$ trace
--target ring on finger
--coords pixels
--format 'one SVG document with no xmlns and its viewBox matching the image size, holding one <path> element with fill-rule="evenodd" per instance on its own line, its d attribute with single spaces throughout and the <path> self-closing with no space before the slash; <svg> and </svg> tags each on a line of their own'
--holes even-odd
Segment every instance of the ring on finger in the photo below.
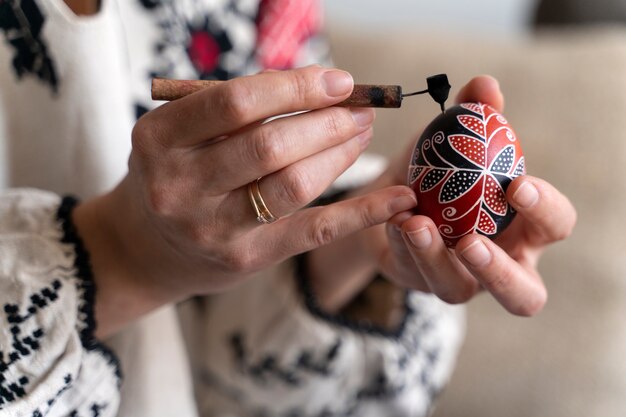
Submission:
<svg viewBox="0 0 626 417">
<path fill-rule="evenodd" d="M 248 184 L 248 194 L 252 205 L 255 211 L 257 216 L 256 218 L 259 223 L 265 224 L 269 224 L 274 222 L 279 219 L 271 213 L 264 201 L 261 195 L 259 187 L 259 182 L 261 178 L 258 178 Z"/>
</svg>

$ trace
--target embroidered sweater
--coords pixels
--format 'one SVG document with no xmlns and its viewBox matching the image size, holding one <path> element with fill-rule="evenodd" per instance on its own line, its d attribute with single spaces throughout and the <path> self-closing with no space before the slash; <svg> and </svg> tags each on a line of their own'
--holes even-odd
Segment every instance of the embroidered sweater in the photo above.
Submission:
<svg viewBox="0 0 626 417">
<path fill-rule="evenodd" d="M 446 305 L 430 295 L 411 292 L 405 297 L 401 323 L 396 329 L 381 329 L 367 323 L 327 315 L 318 309 L 303 274 L 302 262 L 289 262 L 267 271 L 231 292 L 192 300 L 176 309 L 167 306 L 104 343 L 94 338 L 93 304 L 95 291 L 87 254 L 68 216 L 76 200 L 59 197 L 70 193 L 84 199 L 110 189 L 124 175 L 130 147 L 130 133 L 135 119 L 158 104 L 150 100 L 151 77 L 224 79 L 268 68 L 286 68 L 327 61 L 327 47 L 320 35 L 321 12 L 315 0 L 103 0 L 97 16 L 75 17 L 62 0 L 0 0 L 0 181 L 5 191 L 0 194 L 0 416 L 195 416 L 333 416 L 425 416 L 450 375 L 463 334 L 463 309 Z M 378 174 L 384 165 L 378 158 L 364 157 L 336 183 L 336 187 L 356 186 Z"/>
</svg>

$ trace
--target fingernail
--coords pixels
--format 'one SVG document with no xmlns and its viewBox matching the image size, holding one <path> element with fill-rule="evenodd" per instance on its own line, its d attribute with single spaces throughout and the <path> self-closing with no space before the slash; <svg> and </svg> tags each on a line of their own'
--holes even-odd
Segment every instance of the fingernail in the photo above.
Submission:
<svg viewBox="0 0 626 417">
<path fill-rule="evenodd" d="M 331 70 L 325 72 L 322 76 L 322 83 L 327 94 L 332 97 L 342 96 L 349 93 L 352 90 L 354 82 L 352 76 L 348 72 L 337 70 Z"/>
<path fill-rule="evenodd" d="M 513 197 L 514 202 L 522 208 L 530 208 L 537 202 L 539 198 L 539 194 L 535 186 L 527 181 L 520 185 L 520 186 L 514 194 Z"/>
<path fill-rule="evenodd" d="M 350 110 L 355 121 L 359 127 L 365 127 L 371 125 L 375 117 L 375 110 L 368 108 L 354 108 Z"/>
<path fill-rule="evenodd" d="M 364 150 L 370 144 L 372 137 L 372 131 L 368 129 L 367 131 L 363 132 L 357 136 L 356 135 L 355 139 L 359 144 L 360 145 L 362 150 Z"/>
<path fill-rule="evenodd" d="M 475 267 L 479 267 L 488 264 L 491 259 L 491 253 L 482 241 L 478 240 L 473 243 L 461 252 L 461 256 L 470 264 Z"/>
<path fill-rule="evenodd" d="M 405 194 L 405 195 L 400 196 L 393 199 L 390 204 L 390 208 L 393 213 L 398 213 L 402 211 L 408 210 L 416 206 L 417 202 L 414 196 Z"/>
<path fill-rule="evenodd" d="M 432 235 L 428 227 L 424 227 L 416 231 L 406 232 L 409 239 L 414 246 L 419 249 L 426 249 L 431 245 L 432 241 Z"/>
</svg>

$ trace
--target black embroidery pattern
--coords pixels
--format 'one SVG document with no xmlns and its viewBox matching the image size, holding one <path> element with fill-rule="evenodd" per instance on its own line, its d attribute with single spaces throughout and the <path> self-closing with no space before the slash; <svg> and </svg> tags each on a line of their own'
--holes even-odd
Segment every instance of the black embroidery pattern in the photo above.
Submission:
<svg viewBox="0 0 626 417">
<path fill-rule="evenodd" d="M 63 232 L 62 243 L 73 244 L 75 251 L 75 261 L 74 265 L 77 271 L 77 278 L 76 283 L 79 294 L 83 294 L 79 308 L 79 320 L 81 324 L 80 335 L 81 342 L 84 348 L 88 351 L 97 351 L 105 357 L 108 361 L 109 365 L 113 366 L 118 380 L 118 387 L 121 383 L 122 377 L 119 360 L 112 350 L 95 338 L 94 333 L 96 328 L 96 324 L 94 312 L 95 296 L 96 288 L 93 277 L 89 255 L 81 239 L 71 218 L 72 212 L 78 203 L 78 201 L 75 197 L 65 196 L 62 201 L 57 212 L 57 218 L 61 224 Z"/>
<path fill-rule="evenodd" d="M 403 335 L 405 327 L 413 312 L 408 302 L 409 293 L 405 292 L 404 307 L 404 314 L 402 319 L 398 326 L 394 329 L 383 328 L 367 322 L 352 320 L 339 314 L 334 315 L 328 313 L 321 309 L 313 293 L 309 283 L 307 260 L 307 254 L 305 253 L 295 257 L 296 265 L 296 270 L 295 272 L 299 287 L 304 299 L 304 303 L 306 307 L 312 315 L 321 319 L 355 331 L 397 339 Z M 330 194 L 321 196 L 310 204 L 311 207 L 327 205 L 339 201 L 347 195 L 348 190 L 343 190 Z"/>
<path fill-rule="evenodd" d="M 46 44 L 40 35 L 45 19 L 34 0 L 0 0 L 0 28 L 4 32 L 7 43 L 15 49 L 15 55 L 12 63 L 15 71 L 20 79 L 27 74 L 32 74 L 51 87 L 54 93 L 58 92 L 58 80 L 53 62 L 48 53 Z"/>
<path fill-rule="evenodd" d="M 3 308 L 7 324 L 10 329 L 13 349 L 10 353 L 0 350 L 0 410 L 6 404 L 26 395 L 25 387 L 30 381 L 27 376 L 21 376 L 16 380 L 8 381 L 6 376 L 9 367 L 39 350 L 44 333 L 43 329 L 37 328 L 24 336 L 25 331 L 23 328 L 27 321 L 41 310 L 47 307 L 58 299 L 58 292 L 62 287 L 61 280 L 55 279 L 51 285 L 34 294 L 29 298 L 32 304 L 22 311 L 17 304 L 7 303 Z"/>
<path fill-rule="evenodd" d="M 33 319 L 59 300 L 61 291 L 68 281 L 68 277 L 76 275 L 80 278 L 74 281 L 81 298 L 79 305 L 79 315 L 80 337 L 83 348 L 88 351 L 97 351 L 106 358 L 109 364 L 114 367 L 119 386 L 121 378 L 119 364 L 114 354 L 94 338 L 95 322 L 93 314 L 93 307 L 95 292 L 88 256 L 71 220 L 71 211 L 78 201 L 68 197 L 63 200 L 57 212 L 57 217 L 63 230 L 62 242 L 73 244 L 75 248 L 75 261 L 74 268 L 55 267 L 44 273 L 54 278 L 50 284 L 30 295 L 28 304 L 5 303 L 2 309 L 3 318 L 6 322 L 5 327 L 10 330 L 11 337 L 10 342 L 12 350 L 8 351 L 0 350 L 0 411 L 7 404 L 26 397 L 28 384 L 32 381 L 27 375 L 20 375 L 10 379 L 9 368 L 26 359 L 45 344 L 45 329 L 33 325 Z M 74 381 L 71 374 L 66 374 L 63 378 L 62 385 L 52 397 L 32 412 L 32 417 L 45 416 L 60 397 L 71 388 Z M 108 404 L 93 404 L 90 409 L 92 417 L 98 417 Z"/>
<path fill-rule="evenodd" d="M 424 402 L 424 415 L 428 415 L 431 407 L 442 388 L 436 372 L 441 365 L 441 352 L 446 341 L 439 337 L 439 310 L 432 307 L 429 300 L 408 291 L 404 301 L 405 315 L 399 326 L 391 330 L 352 320 L 340 315 L 329 315 L 319 308 L 308 281 L 305 255 L 297 258 L 296 273 L 305 306 L 313 316 L 337 326 L 341 335 L 341 328 L 367 335 L 371 337 L 392 340 L 397 359 L 394 365 L 388 364 L 358 384 L 339 393 L 337 398 L 324 399 L 327 403 L 316 403 L 312 408 L 308 407 L 296 407 L 281 411 L 255 404 L 254 396 L 237 382 L 221 376 L 208 367 L 201 369 L 199 377 L 200 383 L 222 397 L 230 399 L 249 415 L 258 416 L 297 417 L 335 417 L 356 416 L 373 404 L 392 404 L 398 398 L 415 392 Z M 253 347 L 247 346 L 243 330 L 233 333 L 228 342 L 235 366 L 248 381 L 252 380 L 258 385 L 260 392 L 269 394 L 274 389 L 284 387 L 296 393 L 300 389 L 305 389 L 308 376 L 330 381 L 340 376 L 333 371 L 333 365 L 341 353 L 342 339 L 338 338 L 332 346 L 309 349 L 301 347 L 296 361 L 286 364 L 279 352 L 268 352 L 251 359 Z M 327 204 L 339 200 L 341 193 L 321 199 L 314 204 Z"/>
<path fill-rule="evenodd" d="M 71 374 L 66 374 L 64 378 L 63 385 L 56 393 L 53 397 L 49 399 L 46 403 L 47 408 L 42 411 L 42 410 L 38 408 L 32 413 L 32 417 L 42 417 L 46 415 L 52 407 L 58 398 L 66 391 L 71 388 L 73 380 Z"/>
<path fill-rule="evenodd" d="M 405 293 L 404 310 L 404 314 L 402 320 L 396 328 L 391 329 L 380 327 L 368 322 L 352 320 L 344 316 L 330 314 L 320 308 L 318 303 L 310 287 L 308 278 L 307 257 L 306 253 L 296 257 L 296 271 L 298 283 L 304 299 L 304 304 L 312 315 L 321 319 L 332 323 L 336 325 L 348 328 L 355 331 L 397 339 L 403 335 L 406 324 L 413 312 L 408 302 L 409 293 Z"/>
<path fill-rule="evenodd" d="M 316 354 L 311 350 L 303 349 L 294 364 L 280 365 L 276 354 L 266 354 L 255 363 L 250 360 L 242 332 L 237 332 L 230 338 L 230 344 L 234 355 L 235 365 L 243 374 L 250 376 L 253 380 L 262 385 L 270 384 L 272 380 L 278 381 L 288 386 L 296 387 L 300 386 L 305 378 L 311 374 L 330 378 L 332 374 L 332 365 L 339 353 L 342 345 L 340 337 L 321 354 Z"/>
<path fill-rule="evenodd" d="M 393 339 L 398 358 L 395 368 L 387 366 L 353 387 L 337 393 L 338 397 L 324 399 L 327 403 L 316 402 L 317 412 L 307 407 L 296 407 L 281 411 L 256 404 L 253 396 L 245 386 L 221 376 L 206 366 L 199 371 L 199 380 L 202 385 L 224 398 L 228 398 L 252 416 L 291 417 L 334 417 L 357 416 L 371 404 L 391 404 L 401 396 L 419 392 L 425 402 L 424 415 L 429 415 L 429 409 L 441 391 L 441 383 L 436 376 L 436 370 L 440 366 L 442 345 L 445 341 L 437 335 L 437 309 L 433 310 L 417 298 L 409 297 L 406 301 L 409 320 L 404 324 L 403 331 L 387 336 L 368 329 L 355 328 L 360 332 L 364 332 L 373 337 L 384 337 Z M 279 352 L 268 352 L 251 359 L 253 347 L 246 343 L 245 332 L 236 330 L 228 340 L 234 364 L 241 374 L 258 385 L 259 395 L 270 394 L 274 388 L 280 389 L 287 388 L 295 393 L 306 388 L 307 378 L 312 377 L 330 381 L 340 376 L 332 369 L 341 354 L 344 341 L 340 337 L 330 346 L 310 348 L 301 347 L 295 361 L 286 363 Z"/>
<path fill-rule="evenodd" d="M 105 403 L 97 404 L 99 403 L 94 403 L 89 407 L 89 411 L 91 412 L 91 417 L 99 417 L 101 416 L 101 412 L 105 410 L 108 406 L 109 405 Z M 81 416 L 78 411 L 79 410 L 72 410 L 69 415 L 69 417 L 81 417 Z"/>
</svg>

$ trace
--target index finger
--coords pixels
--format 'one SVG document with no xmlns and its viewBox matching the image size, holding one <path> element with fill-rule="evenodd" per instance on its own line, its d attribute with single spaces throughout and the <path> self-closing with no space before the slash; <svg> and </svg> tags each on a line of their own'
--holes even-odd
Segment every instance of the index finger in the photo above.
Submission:
<svg viewBox="0 0 626 417">
<path fill-rule="evenodd" d="M 500 247 L 484 236 L 472 234 L 461 239 L 455 250 L 458 257 L 483 287 L 507 310 L 513 314 L 523 316 L 531 316 L 539 312 L 545 305 L 547 298 L 547 292 L 542 280 L 536 270 L 525 262 L 519 263 L 514 260 Z"/>
<path fill-rule="evenodd" d="M 167 103 L 144 116 L 141 123 L 151 127 L 152 133 L 157 134 L 159 143 L 166 146 L 192 146 L 206 140 L 229 134 L 255 122 L 274 116 L 307 110 L 312 110 L 331 106 L 345 100 L 352 91 L 354 83 L 351 75 L 344 71 L 313 66 L 300 69 L 262 73 L 250 76 L 236 78 L 215 86 L 207 88 L 175 101 Z"/>
<path fill-rule="evenodd" d="M 504 109 L 504 98 L 497 80 L 491 76 L 484 75 L 473 78 L 459 92 L 456 99 L 456 103 L 473 102 L 479 102 L 487 104 L 494 108 L 498 112 L 502 113 Z"/>
</svg>

